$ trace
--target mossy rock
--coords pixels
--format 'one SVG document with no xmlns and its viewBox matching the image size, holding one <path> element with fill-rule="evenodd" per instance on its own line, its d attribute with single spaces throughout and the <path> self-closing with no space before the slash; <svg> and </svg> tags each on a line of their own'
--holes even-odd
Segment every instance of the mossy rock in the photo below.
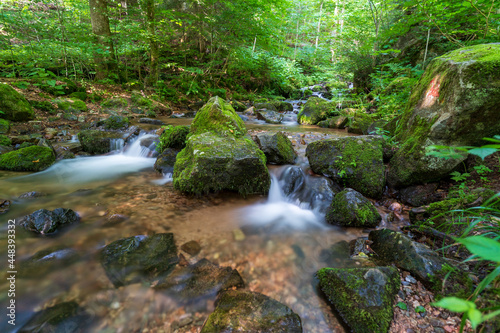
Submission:
<svg viewBox="0 0 500 333">
<path fill-rule="evenodd" d="M 369 134 L 369 129 L 372 124 L 373 124 L 374 120 L 371 115 L 366 114 L 364 113 L 358 112 L 352 117 L 351 117 L 349 121 L 348 132 L 351 133 L 363 135 Z"/>
<path fill-rule="evenodd" d="M 5 146 L 10 146 L 12 145 L 12 141 L 11 140 L 8 136 L 1 134 L 0 135 L 0 145 Z"/>
<path fill-rule="evenodd" d="M 104 121 L 104 128 L 107 129 L 112 129 L 114 130 L 126 128 L 130 125 L 130 122 L 127 117 L 120 116 L 116 115 L 112 115 L 105 120 Z"/>
<path fill-rule="evenodd" d="M 302 333 L 302 327 L 300 317 L 289 308 L 281 303 L 264 295 L 258 293 L 247 291 L 232 290 L 222 293 L 218 298 L 216 302 L 216 309 L 208 318 L 201 330 L 201 333 L 224 332 L 249 332 L 272 333 Z"/>
<path fill-rule="evenodd" d="M 131 94 L 131 100 L 133 105 L 139 107 L 147 109 L 149 109 L 153 107 L 153 101 L 142 95 L 142 94 L 135 92 Z"/>
<path fill-rule="evenodd" d="M 246 134 L 246 128 L 242 120 L 236 113 L 230 104 L 225 102 L 222 98 L 216 96 L 211 98 L 197 113 L 191 125 L 191 134 L 200 134 L 206 132 L 214 133 L 220 136 L 235 137 L 240 137 Z"/>
<path fill-rule="evenodd" d="M 186 140 L 190 130 L 190 127 L 185 125 L 175 126 L 169 125 L 164 127 L 164 131 L 160 137 L 160 143 L 157 148 L 157 150 L 159 153 L 163 152 L 165 148 L 183 149 L 186 145 Z"/>
<path fill-rule="evenodd" d="M 78 133 L 78 138 L 82 146 L 82 150 L 88 153 L 93 154 L 103 154 L 107 153 L 111 151 L 111 144 L 112 140 L 117 140 L 122 139 L 122 134 L 117 132 L 108 132 L 96 130 L 85 130 Z"/>
<path fill-rule="evenodd" d="M 4 119 L 0 119 L 0 134 L 5 134 L 9 133 L 10 129 L 10 122 L 8 120 Z"/>
<path fill-rule="evenodd" d="M 338 115 L 338 111 L 336 109 L 336 103 L 328 101 L 318 97 L 310 97 L 307 101 L 303 106 L 297 117 L 297 121 L 301 124 L 310 124 L 314 125 L 321 121 L 326 119 L 330 117 Z"/>
<path fill-rule="evenodd" d="M 270 186 L 270 176 L 266 166 L 266 157 L 253 141 L 246 138 L 222 137 L 210 132 L 193 135 L 187 140 L 186 147 L 178 154 L 174 169 L 173 182 L 174 188 L 188 193 L 201 194 L 223 190 L 236 191 L 243 195 L 258 193 L 267 193 Z"/>
<path fill-rule="evenodd" d="M 291 103 L 278 100 L 272 100 L 271 99 L 270 104 L 272 104 L 278 112 L 282 112 L 293 111 L 293 106 Z"/>
<path fill-rule="evenodd" d="M 30 100 L 28 101 L 32 106 L 33 108 L 53 114 L 55 113 L 55 108 L 50 101 L 40 101 Z"/>
<path fill-rule="evenodd" d="M 69 95 L 74 92 L 78 91 L 78 87 L 76 83 L 67 78 L 61 77 L 55 77 L 51 78 L 40 78 L 35 80 L 39 88 L 43 91 L 50 94 L 55 95 Z M 56 82 L 59 81 L 59 83 Z"/>
<path fill-rule="evenodd" d="M 254 103 L 254 106 L 256 110 L 265 109 L 265 110 L 274 111 L 276 112 L 277 110 L 274 104 L 271 103 L 266 101 L 267 102 Z"/>
<path fill-rule="evenodd" d="M 344 129 L 350 120 L 347 117 L 343 116 L 335 116 L 319 122 L 317 125 L 323 128 L 329 128 Z"/>
<path fill-rule="evenodd" d="M 257 117 L 257 119 L 262 120 L 263 120 L 267 123 L 274 124 L 279 124 L 282 122 L 284 115 L 275 111 L 268 110 L 264 109 L 260 110 L 256 110 L 255 113 Z"/>
<path fill-rule="evenodd" d="M 377 267 L 373 268 L 323 268 L 317 272 L 320 287 L 333 305 L 353 332 L 378 332 L 382 333 L 388 332 L 393 316 L 393 301 L 399 290 L 400 284 L 400 277 L 397 269 L 390 267 Z"/>
<path fill-rule="evenodd" d="M 14 171 L 32 171 L 37 172 L 45 169 L 52 165 L 55 161 L 55 155 L 52 149 L 45 147 L 35 146 L 32 146 L 10 152 L 0 155 L 0 169 Z"/>
<path fill-rule="evenodd" d="M 118 287 L 143 281 L 147 282 L 159 277 L 168 275 L 178 263 L 177 248 L 175 244 L 173 233 L 161 233 L 150 236 L 135 236 L 122 239 L 113 242 L 105 247 L 100 254 L 100 261 L 108 277 L 115 287 Z"/>
<path fill-rule="evenodd" d="M 127 107 L 128 106 L 128 102 L 125 98 L 117 97 L 113 97 L 111 98 L 106 100 L 101 103 L 101 106 L 106 108 L 117 109 L 122 109 Z"/>
<path fill-rule="evenodd" d="M 4 112 L 0 113 L 0 117 L 4 118 L 11 121 L 26 121 L 31 120 L 35 118 L 35 113 L 32 107 L 23 95 L 22 95 L 9 85 L 0 83 L 0 111 Z"/>
<path fill-rule="evenodd" d="M 347 227 L 376 227 L 381 221 L 381 217 L 374 205 L 367 199 L 358 192 L 353 190 L 354 189 L 347 188 L 335 195 L 326 214 L 326 221 L 331 224 Z"/>
<path fill-rule="evenodd" d="M 75 113 L 86 112 L 88 109 L 84 101 L 78 99 L 62 98 L 58 98 L 54 100 L 54 101 L 60 110 L 67 112 Z"/>
<path fill-rule="evenodd" d="M 155 162 L 154 167 L 155 170 L 164 175 L 169 174 L 167 173 L 173 174 L 175 162 L 176 162 L 176 157 L 179 152 L 177 149 L 167 148 L 166 148 L 159 154 Z"/>
<path fill-rule="evenodd" d="M 308 158 L 311 168 L 315 173 L 325 175 L 345 184 L 345 185 L 354 189 L 369 197 L 376 198 L 380 198 L 383 192 L 385 181 L 385 168 L 383 162 L 383 138 L 379 136 L 358 136 L 356 137 L 346 137 L 335 139 L 316 141 L 309 144 L 306 149 L 306 157 Z"/>
<path fill-rule="evenodd" d="M 267 159 L 267 163 L 274 164 L 294 164 L 297 157 L 297 155 L 293 148 L 292 144 L 286 135 L 282 132 L 275 133 L 260 133 L 256 135 L 256 141 L 260 148 L 265 154 Z"/>
<path fill-rule="evenodd" d="M 70 98 L 74 99 L 74 98 L 78 99 L 82 101 L 84 101 L 86 100 L 88 96 L 86 92 L 74 92 L 70 94 L 69 97 Z"/>
<path fill-rule="evenodd" d="M 247 106 L 243 103 L 236 100 L 229 100 L 228 102 L 233 108 L 236 112 L 244 112 L 247 108 Z"/>
<path fill-rule="evenodd" d="M 483 137 L 491 137 L 500 133 L 500 122 L 490 120 L 497 118 L 500 105 L 500 43 L 477 45 L 458 49 L 433 59 L 413 91 L 397 127 L 395 140 L 401 142 L 402 146 L 391 161 L 388 181 L 395 188 L 436 181 L 447 175 L 465 159 L 465 155 L 460 158 L 446 160 L 426 155 L 426 147 L 433 145 L 458 146 L 484 145 Z"/>
</svg>

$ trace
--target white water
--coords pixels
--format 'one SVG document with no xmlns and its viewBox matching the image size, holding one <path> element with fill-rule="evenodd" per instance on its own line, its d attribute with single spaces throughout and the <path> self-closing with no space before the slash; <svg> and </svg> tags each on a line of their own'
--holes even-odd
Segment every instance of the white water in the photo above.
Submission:
<svg viewBox="0 0 500 333">
<path fill-rule="evenodd" d="M 173 181 L 173 175 L 172 173 L 168 173 L 163 175 L 163 178 L 155 180 L 152 181 L 153 184 L 160 185 L 164 185 Z"/>
</svg>

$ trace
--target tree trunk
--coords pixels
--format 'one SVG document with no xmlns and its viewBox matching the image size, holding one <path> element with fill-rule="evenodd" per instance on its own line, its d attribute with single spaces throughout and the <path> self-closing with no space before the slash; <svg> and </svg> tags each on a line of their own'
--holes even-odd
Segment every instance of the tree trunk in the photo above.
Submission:
<svg viewBox="0 0 500 333">
<path fill-rule="evenodd" d="M 148 39 L 150 46 L 150 74 L 147 80 L 147 85 L 154 85 L 158 80 L 159 53 L 159 49 L 158 42 L 156 34 L 155 17 L 155 0 L 143 0 L 141 4 L 143 8 L 144 13 L 146 14 L 147 22 L 146 21 L 148 35 Z"/>
<path fill-rule="evenodd" d="M 114 56 L 114 49 L 111 35 L 107 5 L 105 0 L 89 0 L 90 14 L 91 18 L 92 32 L 96 37 L 95 41 L 97 46 L 94 52 L 94 60 L 96 64 L 96 79 L 106 79 L 111 72 L 115 72 L 117 69 L 117 65 Z"/>
</svg>

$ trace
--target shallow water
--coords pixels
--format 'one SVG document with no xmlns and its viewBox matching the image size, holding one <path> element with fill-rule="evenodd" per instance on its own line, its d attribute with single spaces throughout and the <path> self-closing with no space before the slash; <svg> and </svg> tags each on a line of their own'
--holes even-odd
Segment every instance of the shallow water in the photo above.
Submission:
<svg viewBox="0 0 500 333">
<path fill-rule="evenodd" d="M 185 196 L 173 190 L 171 183 L 153 170 L 154 158 L 144 157 L 147 153 L 132 144 L 125 152 L 101 156 L 61 161 L 44 172 L 16 177 L 20 173 L 3 173 L 0 177 L 0 198 L 11 199 L 13 203 L 9 212 L 1 216 L 0 261 L 7 264 L 7 248 L 6 227 L 8 219 L 14 219 L 39 209 L 72 208 L 81 216 L 81 222 L 52 237 L 33 237 L 17 229 L 16 250 L 17 263 L 28 258 L 38 251 L 56 246 L 76 249 L 82 255 L 79 262 L 33 279 L 16 279 L 17 330 L 36 311 L 60 302 L 74 300 L 90 314 L 94 331 L 116 332 L 157 331 L 168 332 L 181 319 L 191 323 L 179 328 L 179 332 L 197 332 L 214 307 L 213 300 L 191 308 L 180 305 L 179 301 L 139 283 L 115 289 L 107 277 L 98 260 L 99 249 L 115 240 L 130 236 L 169 232 L 173 232 L 178 246 L 194 239 L 203 249 L 195 258 L 183 253 L 191 264 L 204 257 L 216 264 L 237 269 L 249 290 L 263 293 L 287 305 L 300 316 L 305 332 L 344 332 L 343 328 L 332 314 L 330 306 L 319 296 L 313 274 L 327 265 L 322 251 L 341 240 L 352 240 L 361 234 L 360 230 L 344 230 L 325 224 L 321 215 L 287 199 L 281 191 L 275 177 L 269 196 L 255 196 L 244 199 L 230 192 L 199 197 Z M 343 132 L 296 125 L 285 127 L 286 132 L 304 132 L 313 129 L 322 132 L 305 136 L 306 140 L 347 135 Z M 43 191 L 47 196 L 29 200 L 15 199 L 26 191 Z M 0 283 L 0 309 L 6 307 L 8 285 L 4 279 Z M 283 130 L 281 126 L 248 124 L 249 129 Z M 127 215 L 126 221 L 115 224 L 109 222 L 108 217 L 114 214 Z M 189 123 L 189 118 L 164 120 L 176 125 Z M 0 326 L 2 332 L 16 331 L 2 320 Z M 271 174 L 279 174 L 281 167 L 272 167 Z M 297 147 L 299 152 L 303 155 L 303 148 Z"/>
</svg>

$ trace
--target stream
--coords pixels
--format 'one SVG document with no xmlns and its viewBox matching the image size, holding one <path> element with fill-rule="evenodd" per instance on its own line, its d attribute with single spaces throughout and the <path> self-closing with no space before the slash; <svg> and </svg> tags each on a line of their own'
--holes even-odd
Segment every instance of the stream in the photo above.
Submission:
<svg viewBox="0 0 500 333">
<path fill-rule="evenodd" d="M 170 175 L 162 176 L 153 170 L 154 158 L 150 149 L 141 145 L 141 139 L 153 135 L 149 131 L 159 127 L 141 126 L 144 130 L 134 142 L 116 142 L 116 151 L 104 156 L 82 157 L 59 161 L 47 170 L 34 174 L 0 172 L 0 198 L 12 200 L 11 210 L 2 215 L 0 244 L 2 268 L 7 261 L 7 221 L 29 214 L 39 209 L 71 208 L 80 215 L 82 221 L 51 237 L 34 237 L 16 227 L 16 265 L 39 251 L 52 248 L 70 248 L 78 252 L 78 260 L 48 272 L 42 272 L 35 278 L 17 278 L 16 283 L 16 325 L 14 329 L 3 320 L 0 323 L 0 332 L 16 332 L 38 310 L 61 302 L 75 301 L 89 313 L 93 331 L 106 332 L 185 332 L 197 332 L 214 308 L 213 300 L 191 307 L 180 305 L 179 301 L 141 284 L 134 284 L 115 289 L 100 264 L 98 253 L 106 245 L 120 238 L 158 233 L 173 232 L 178 247 L 193 240 L 201 244 L 201 252 L 195 256 L 184 255 L 191 264 L 204 257 L 216 264 L 237 269 L 245 282 L 247 289 L 262 293 L 283 303 L 299 315 L 305 332 L 345 332 L 344 328 L 333 314 L 330 305 L 318 292 L 314 274 L 320 268 L 335 265 L 336 260 L 328 255 L 328 249 L 335 243 L 342 240 L 350 240 L 363 235 L 363 230 L 338 228 L 324 223 L 324 214 L 313 201 L 322 199 L 316 196 L 307 202 L 302 199 L 305 195 L 292 191 L 285 195 L 284 189 L 287 185 L 280 176 L 291 166 L 270 166 L 272 183 L 269 195 L 244 198 L 232 193 L 213 194 L 202 197 L 184 196 L 173 189 Z M 279 125 L 271 125 L 256 121 L 246 122 L 250 131 L 286 131 L 299 153 L 298 165 L 302 170 L 306 184 L 317 182 L 321 178 L 307 173 L 307 160 L 304 156 L 305 146 L 300 140 L 308 141 L 351 135 L 343 131 L 298 125 L 290 114 L 291 120 Z M 10 286 L 3 278 L 0 284 L 0 307 L 5 308 L 8 304 L 7 292 Z M 19 195 L 29 191 L 43 192 L 47 195 L 33 199 L 18 199 Z M 192 119 L 164 118 L 166 124 L 189 124 Z"/>
</svg>

